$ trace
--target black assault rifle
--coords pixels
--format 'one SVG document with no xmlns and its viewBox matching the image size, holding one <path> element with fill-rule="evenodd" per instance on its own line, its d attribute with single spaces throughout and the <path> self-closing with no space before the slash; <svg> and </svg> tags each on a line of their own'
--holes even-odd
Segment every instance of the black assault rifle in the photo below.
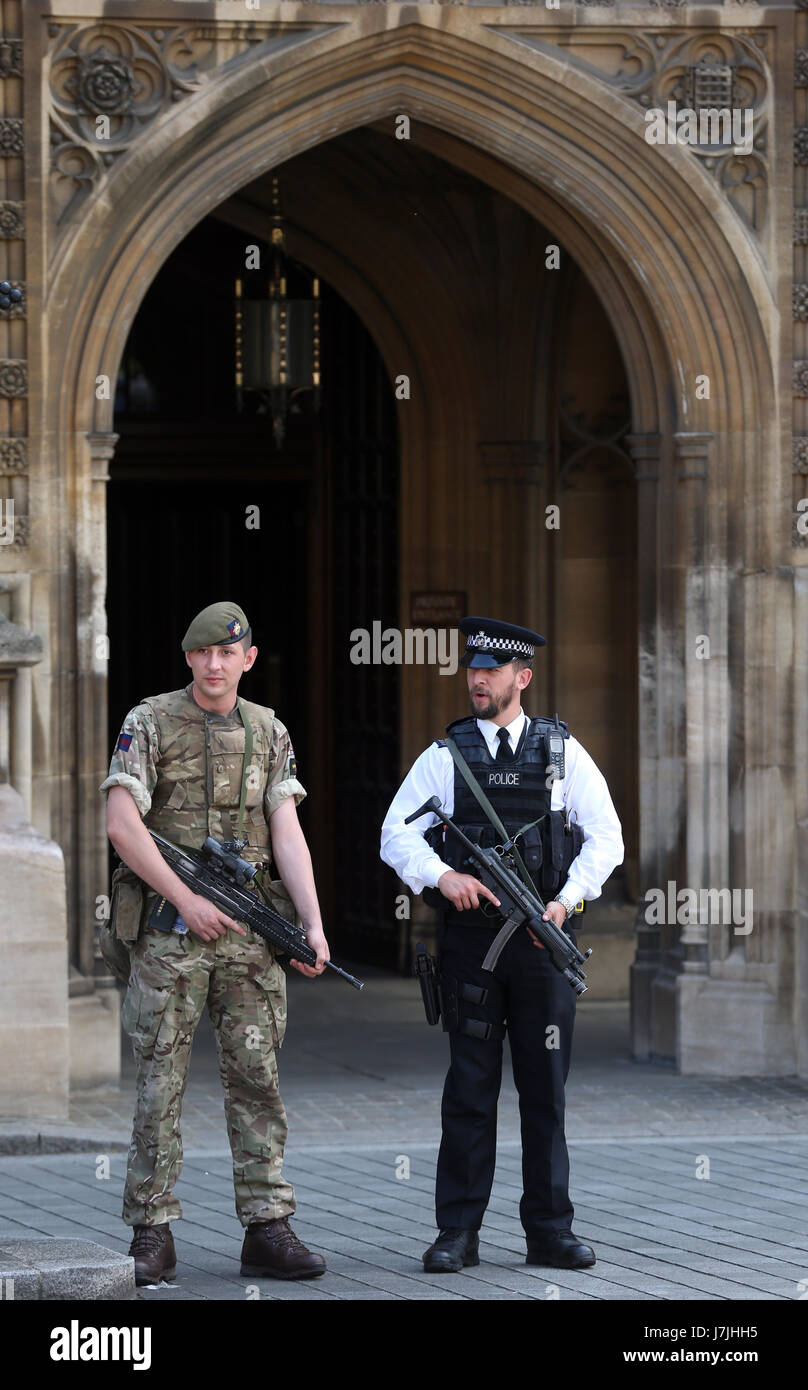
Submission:
<svg viewBox="0 0 808 1390">
<path fill-rule="evenodd" d="M 406 818 L 404 823 L 408 824 L 428 813 L 436 814 L 447 829 L 451 830 L 463 844 L 478 870 L 478 878 L 500 900 L 500 907 L 495 910 L 505 918 L 504 924 L 494 940 L 482 964 L 483 969 L 493 971 L 504 948 L 514 931 L 522 925 L 536 936 L 549 953 L 552 963 L 566 978 L 579 996 L 587 990 L 586 975 L 581 967 L 591 954 L 591 948 L 582 954 L 566 932 L 551 920 L 542 920 L 546 907 L 537 893 L 525 884 L 514 869 L 515 839 L 510 839 L 504 844 L 488 849 L 474 843 L 442 811 L 439 798 L 434 795 L 419 809 Z"/>
<path fill-rule="evenodd" d="M 316 963 L 317 955 L 307 941 L 303 931 L 263 902 L 256 894 L 245 887 L 255 876 L 260 866 L 246 861 L 235 851 L 242 846 L 237 842 L 220 843 L 212 837 L 207 837 L 200 853 L 190 852 L 179 848 L 150 829 L 150 834 L 162 856 L 183 883 L 231 917 L 245 924 L 270 945 L 294 959 L 310 966 Z M 325 964 L 360 991 L 364 983 L 330 961 Z"/>
</svg>

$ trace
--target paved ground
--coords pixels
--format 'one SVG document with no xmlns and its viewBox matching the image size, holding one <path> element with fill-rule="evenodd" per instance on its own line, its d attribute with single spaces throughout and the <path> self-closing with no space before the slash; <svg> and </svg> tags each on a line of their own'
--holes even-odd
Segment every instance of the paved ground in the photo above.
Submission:
<svg viewBox="0 0 808 1390">
<path fill-rule="evenodd" d="M 796 1300 L 808 1294 L 808 1086 L 795 1078 L 728 1081 L 679 1077 L 670 1070 L 630 1062 L 627 1008 L 581 1001 L 568 1095 L 568 1121 L 577 1230 L 596 1246 L 599 1262 L 593 1270 L 576 1273 L 527 1268 L 517 1213 L 520 1185 L 517 1105 L 510 1076 L 503 1085 L 498 1166 L 493 1199 L 483 1227 L 480 1268 L 454 1276 L 424 1276 L 419 1257 L 434 1236 L 433 1186 L 446 1041 L 440 1030 L 426 1028 L 413 983 L 366 970 L 368 988 L 359 996 L 338 981 L 290 981 L 290 1027 L 281 1056 L 281 1085 L 291 1120 L 287 1170 L 299 1194 L 295 1230 L 329 1260 L 329 1274 L 309 1284 L 241 1280 L 237 1269 L 242 1232 L 235 1219 L 221 1097 L 209 1028 L 200 1027 L 184 1109 L 185 1165 L 179 1188 L 185 1215 L 175 1232 L 181 1267 L 176 1287 L 140 1291 L 144 1300 L 271 1298 L 320 1301 L 326 1299 Z M 0 1124 L 0 1145 L 33 1144 L 40 1132 L 48 1144 L 92 1145 L 88 1151 L 0 1157 L 0 1237 L 48 1235 L 93 1239 L 122 1252 L 129 1240 L 118 1215 L 131 1113 L 131 1066 L 128 1062 L 123 1087 L 75 1096 L 69 1125 Z M 98 1177 L 100 1154 L 110 1156 L 110 1178 Z"/>
</svg>

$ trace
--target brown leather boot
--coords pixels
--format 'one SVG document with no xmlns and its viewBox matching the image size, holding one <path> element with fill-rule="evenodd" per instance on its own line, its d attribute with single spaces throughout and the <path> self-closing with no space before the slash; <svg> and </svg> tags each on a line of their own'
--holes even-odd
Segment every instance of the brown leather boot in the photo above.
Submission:
<svg viewBox="0 0 808 1390">
<path fill-rule="evenodd" d="M 155 1225 L 138 1225 L 134 1227 L 134 1235 L 128 1253 L 135 1259 L 135 1278 L 137 1286 L 159 1283 L 161 1279 L 172 1280 L 176 1275 L 176 1254 L 169 1222 Z"/>
<path fill-rule="evenodd" d="M 284 1279 L 297 1279 L 317 1277 L 326 1271 L 326 1262 L 323 1256 L 309 1251 L 290 1228 L 287 1217 L 264 1222 L 252 1222 L 246 1231 L 241 1256 L 241 1276 L 269 1276 Z"/>
</svg>

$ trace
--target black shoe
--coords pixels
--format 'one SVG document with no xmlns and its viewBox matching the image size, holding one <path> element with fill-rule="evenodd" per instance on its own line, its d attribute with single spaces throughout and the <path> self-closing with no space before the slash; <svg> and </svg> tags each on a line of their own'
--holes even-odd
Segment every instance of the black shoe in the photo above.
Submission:
<svg viewBox="0 0 808 1390">
<path fill-rule="evenodd" d="M 457 1272 L 466 1267 L 479 1265 L 479 1233 L 475 1230 L 456 1228 L 446 1228 L 441 1230 L 438 1237 L 431 1247 L 424 1253 L 423 1260 L 424 1271 L 433 1273 L 448 1272 Z"/>
<path fill-rule="evenodd" d="M 571 1269 L 591 1267 L 596 1263 L 595 1251 L 579 1239 L 572 1231 L 550 1232 L 527 1238 L 527 1251 L 526 1264 Z"/>
</svg>

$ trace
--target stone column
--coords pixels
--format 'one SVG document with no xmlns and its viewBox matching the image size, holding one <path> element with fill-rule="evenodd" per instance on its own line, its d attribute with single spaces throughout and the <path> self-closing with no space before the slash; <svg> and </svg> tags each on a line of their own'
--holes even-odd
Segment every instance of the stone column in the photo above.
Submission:
<svg viewBox="0 0 808 1390">
<path fill-rule="evenodd" d="M 77 867 L 77 934 L 69 987 L 71 1085 L 78 1087 L 117 1082 L 120 1075 L 119 995 L 113 979 L 102 962 L 97 943 L 98 902 L 108 895 L 108 842 L 105 829 L 105 803 L 97 788 L 105 776 L 108 761 L 107 700 L 108 640 L 106 626 L 106 489 L 108 465 L 119 436 L 113 433 L 94 433 L 86 437 L 91 459 L 76 517 L 76 580 L 77 664 L 76 689 L 78 800 L 76 857 Z"/>
<path fill-rule="evenodd" d="M 632 1054 L 636 1060 L 648 1060 L 652 1052 L 652 984 L 659 967 L 661 944 L 661 927 L 646 922 L 645 891 L 660 884 L 659 842 L 657 820 L 659 789 L 657 608 L 658 602 L 658 491 L 661 439 L 658 434 L 628 436 L 625 442 L 633 460 L 637 487 L 638 603 L 638 671 L 639 675 L 637 744 L 639 761 L 639 868 L 640 890 L 636 919 L 637 948 L 630 972 Z"/>
<path fill-rule="evenodd" d="M 30 739 L 30 705 L 26 727 L 15 687 L 22 674 L 42 659 L 42 643 L 39 637 L 0 614 L 0 884 L 0 1055 L 8 1061 L 0 1070 L 0 1113 L 4 1116 L 66 1118 L 68 1094 L 67 957 L 65 874 L 62 852 L 56 844 L 37 833 L 29 823 L 23 799 L 10 783 L 19 762 L 28 767 L 30 796 L 30 760 L 20 756 L 20 750 Z"/>
<path fill-rule="evenodd" d="M 726 721 L 729 711 L 728 702 L 713 711 L 719 723 L 713 724 L 709 716 L 712 661 L 726 659 L 726 614 L 711 613 L 709 573 L 706 563 L 708 499 L 708 457 L 712 436 L 705 434 L 679 434 L 675 436 L 677 497 L 676 525 L 678 558 L 682 573 L 684 608 L 684 655 L 686 716 L 686 830 L 685 883 L 678 886 L 697 890 L 711 885 L 710 850 L 718 834 L 726 840 L 726 820 L 715 823 L 710 816 L 710 778 L 711 750 L 726 739 Z M 708 922 L 691 917 L 679 936 L 682 953 L 682 968 L 685 973 L 706 975 L 708 966 Z M 721 648 L 714 653 L 715 642 L 721 642 Z M 718 619 L 718 631 L 714 628 L 713 619 Z"/>
</svg>

